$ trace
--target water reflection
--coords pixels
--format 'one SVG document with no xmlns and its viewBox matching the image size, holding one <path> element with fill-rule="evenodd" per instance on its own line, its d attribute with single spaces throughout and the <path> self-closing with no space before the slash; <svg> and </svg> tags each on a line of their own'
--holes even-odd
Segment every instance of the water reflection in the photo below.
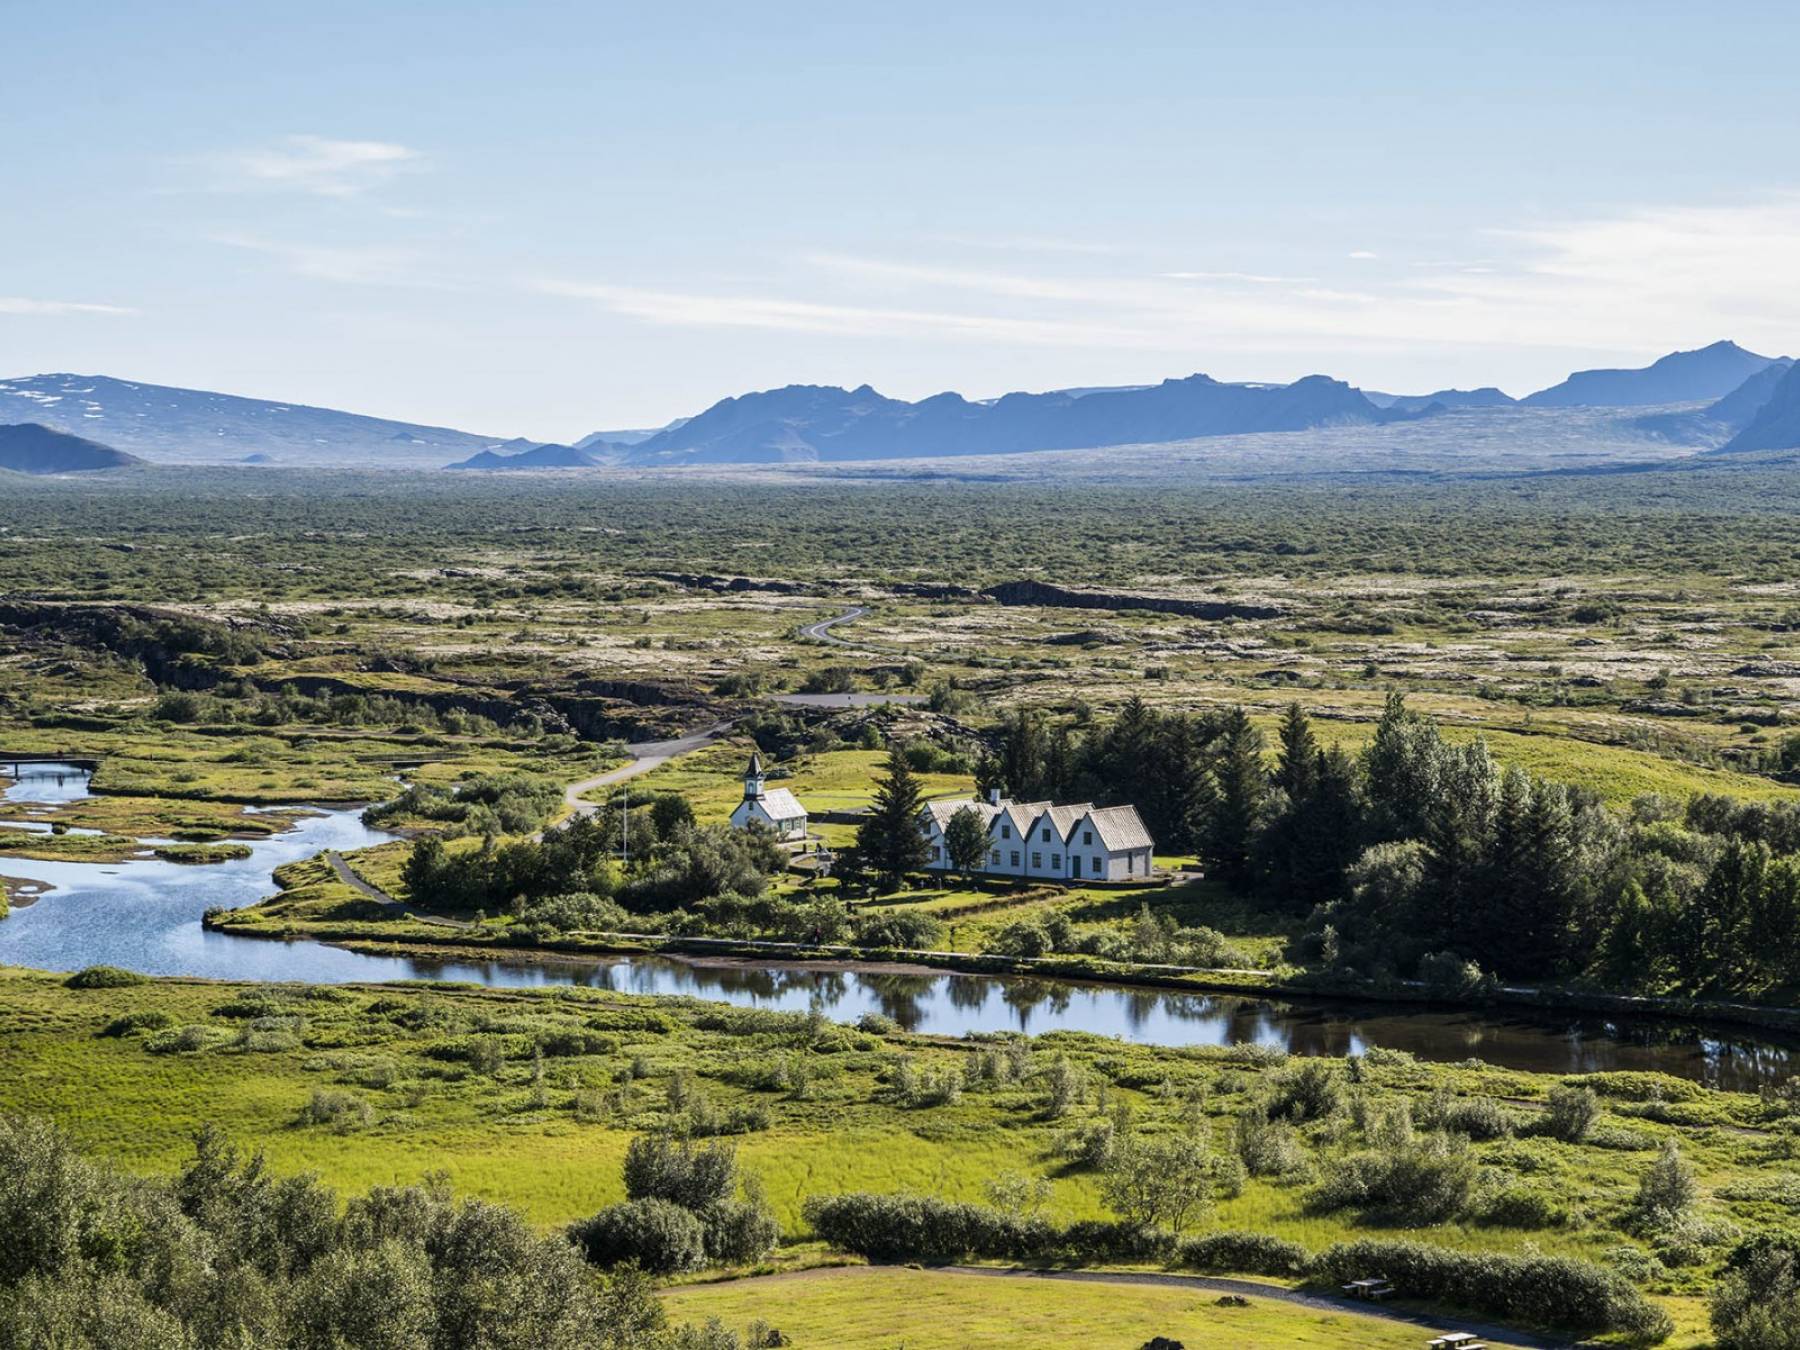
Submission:
<svg viewBox="0 0 1800 1350">
<path fill-rule="evenodd" d="M 0 760 L 0 775 L 10 780 L 0 798 L 10 802 L 31 803 L 59 803 L 86 799 L 91 795 L 89 787 L 92 772 L 83 766 L 65 762 L 16 762 Z"/>
<path fill-rule="evenodd" d="M 355 849 L 390 837 L 365 827 L 354 810 L 310 815 L 293 830 L 251 844 L 252 857 L 202 869 L 150 860 L 111 865 L 6 859 L 6 872 L 51 883 L 56 889 L 0 923 L 0 963 L 64 970 L 105 962 L 149 973 L 236 979 L 329 982 L 434 979 L 497 986 L 583 985 L 645 995 L 675 995 L 800 1012 L 816 1007 L 840 1022 L 879 1012 L 910 1030 L 954 1036 L 972 1033 L 1079 1031 L 1168 1046 L 1255 1044 L 1303 1055 L 1344 1055 L 1382 1045 L 1441 1062 L 1478 1058 L 1495 1064 L 1552 1074 L 1622 1069 L 1657 1070 L 1741 1091 L 1788 1078 L 1797 1039 L 1762 1034 L 1723 1038 L 1714 1030 L 1666 1022 L 1436 1010 L 1340 1002 L 1290 1002 L 911 970 L 849 970 L 822 964 L 695 963 L 650 957 L 579 961 L 451 960 L 362 955 L 310 942 L 269 942 L 205 933 L 198 922 L 207 907 L 248 905 L 273 890 L 272 868 L 327 848 Z"/>
</svg>

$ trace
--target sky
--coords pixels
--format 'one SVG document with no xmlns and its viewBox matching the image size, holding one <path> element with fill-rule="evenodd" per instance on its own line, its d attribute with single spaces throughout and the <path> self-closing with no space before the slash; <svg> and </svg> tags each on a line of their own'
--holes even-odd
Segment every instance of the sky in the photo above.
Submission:
<svg viewBox="0 0 1800 1350">
<path fill-rule="evenodd" d="M 1319 372 L 1390 393 L 1495 384 L 1520 395 L 1584 366 L 1631 365 L 1728 336 L 1766 354 L 1800 353 L 1800 6 L 1745 0 L 1724 12 L 1686 3 L 1029 3 L 458 3 L 0 3 L 10 52 L 0 90 L 0 378 L 63 370 L 210 389 L 541 440 L 664 423 L 734 393 L 792 383 L 869 384 L 895 397 L 1143 383 L 1202 371 L 1220 379 L 1284 381 Z"/>
</svg>

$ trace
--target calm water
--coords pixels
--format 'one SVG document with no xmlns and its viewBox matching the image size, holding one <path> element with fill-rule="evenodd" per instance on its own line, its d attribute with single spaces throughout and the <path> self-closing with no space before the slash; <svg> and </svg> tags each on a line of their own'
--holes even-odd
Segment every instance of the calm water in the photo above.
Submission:
<svg viewBox="0 0 1800 1350">
<path fill-rule="evenodd" d="M 0 773 L 11 779 L 0 798 L 9 802 L 36 803 L 53 803 L 80 800 L 89 796 L 90 771 L 76 765 L 63 763 L 18 764 L 0 761 Z"/>
<path fill-rule="evenodd" d="M 1443 1062 L 1474 1058 L 1509 1067 L 1557 1073 L 1650 1068 L 1741 1091 L 1788 1078 L 1800 1041 L 1758 1034 L 1715 1036 L 1699 1028 L 1651 1020 L 1633 1023 L 1578 1017 L 1531 1018 L 1332 1002 L 1283 1002 L 932 972 L 873 973 L 802 964 L 696 963 L 647 956 L 583 962 L 433 960 L 362 955 L 310 942 L 283 943 L 206 933 L 198 921 L 207 908 L 249 905 L 273 891 L 272 869 L 326 849 L 355 850 L 393 837 L 363 826 L 356 811 L 331 811 L 307 817 L 291 832 L 251 843 L 250 859 L 198 868 L 153 860 L 118 864 L 59 863 L 0 858 L 0 871 L 49 883 L 57 888 L 0 923 L 0 963 L 66 971 L 104 962 L 152 974 L 315 982 L 439 979 L 500 986 L 575 984 L 646 995 L 683 995 L 740 1005 L 799 1011 L 817 1006 L 836 1021 L 853 1021 L 867 1011 L 885 1014 L 910 1030 L 957 1036 L 970 1032 L 1079 1030 L 1138 1042 L 1174 1046 L 1255 1043 L 1303 1054 L 1342 1055 L 1381 1045 Z M 51 776 L 33 775 L 7 791 L 9 801 L 18 790 L 65 791 Z"/>
</svg>

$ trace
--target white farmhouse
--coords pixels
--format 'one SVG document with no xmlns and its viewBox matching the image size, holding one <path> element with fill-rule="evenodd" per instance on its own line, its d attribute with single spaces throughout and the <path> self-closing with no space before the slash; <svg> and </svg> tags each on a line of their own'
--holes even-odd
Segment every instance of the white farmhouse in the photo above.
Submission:
<svg viewBox="0 0 1800 1350">
<path fill-rule="evenodd" d="M 1148 877 L 1153 870 L 1154 843 L 1134 806 L 1097 808 L 1089 804 L 1020 803 L 992 795 L 986 802 L 971 799 L 931 801 L 922 808 L 919 823 L 929 848 L 928 869 L 953 870 L 944 834 L 952 818 L 962 809 L 974 810 L 986 830 L 988 850 L 980 871 L 986 875 L 1033 879 L 1121 881 Z"/>
<path fill-rule="evenodd" d="M 745 774 L 743 799 L 730 815 L 730 823 L 734 828 L 745 829 L 755 822 L 771 830 L 780 841 L 804 840 L 807 835 L 808 818 L 806 810 L 788 789 L 766 790 L 760 754 L 753 751 Z"/>
</svg>

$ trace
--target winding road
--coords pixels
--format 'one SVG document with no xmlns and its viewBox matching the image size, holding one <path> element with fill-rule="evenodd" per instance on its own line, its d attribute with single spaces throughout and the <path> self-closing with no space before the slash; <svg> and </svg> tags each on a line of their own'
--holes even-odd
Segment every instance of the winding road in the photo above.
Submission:
<svg viewBox="0 0 1800 1350">
<path fill-rule="evenodd" d="M 575 814 L 593 814 L 602 804 L 583 800 L 585 794 L 592 790 L 617 784 L 649 772 L 677 757 L 702 748 L 730 730 L 733 722 L 727 721 L 683 737 L 664 741 L 633 743 L 624 747 L 632 759 L 627 764 L 569 785 L 564 792 L 564 804 Z"/>
<path fill-rule="evenodd" d="M 865 607 L 857 606 L 840 615 L 803 626 L 797 631 L 801 639 L 820 641 L 848 647 L 861 645 L 835 635 L 831 630 L 839 625 L 851 622 L 868 614 L 869 610 Z"/>
<path fill-rule="evenodd" d="M 407 905 L 367 880 L 354 870 L 343 856 L 335 850 L 326 850 L 324 857 L 340 881 L 376 903 L 399 910 L 408 917 L 431 925 L 460 929 L 475 928 L 475 924 L 421 911 Z"/>
</svg>

